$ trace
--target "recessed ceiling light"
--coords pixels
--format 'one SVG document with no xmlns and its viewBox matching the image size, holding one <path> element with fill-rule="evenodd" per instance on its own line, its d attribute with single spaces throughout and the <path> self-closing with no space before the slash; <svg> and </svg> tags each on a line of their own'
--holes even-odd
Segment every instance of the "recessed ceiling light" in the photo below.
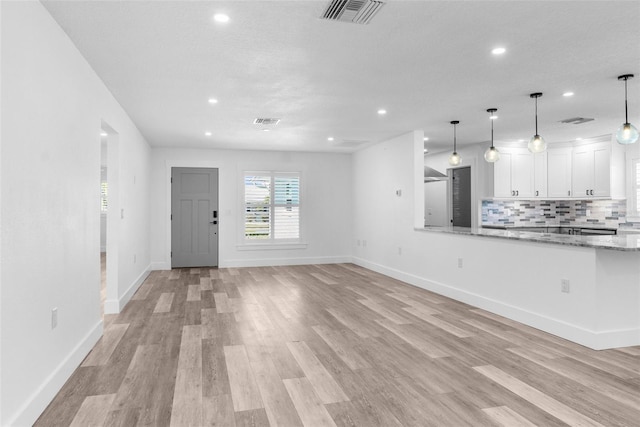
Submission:
<svg viewBox="0 0 640 427">
<path fill-rule="evenodd" d="M 331 137 L 326 138 L 329 140 L 327 141 L 334 141 L 334 139 L 335 138 Z"/>
<path fill-rule="evenodd" d="M 576 138 L 576 141 L 580 141 L 584 138 L 577 137 L 579 138 Z"/>
<path fill-rule="evenodd" d="M 522 139 L 518 139 L 518 142 L 523 142 L 526 140 Z"/>
<path fill-rule="evenodd" d="M 574 93 L 572 92 L 565 92 L 564 94 L 563 92 L 563 97 L 570 97 L 574 95 Z"/>
<path fill-rule="evenodd" d="M 217 104 L 218 102 L 218 100 L 214 98 L 209 98 L 208 101 L 210 104 Z"/>
<path fill-rule="evenodd" d="M 109 135 L 105 132 L 101 132 L 100 135 L 100 136 L 105 137 Z"/>
<path fill-rule="evenodd" d="M 428 141 L 430 139 L 428 137 L 424 137 L 423 139 L 424 141 Z"/>
<path fill-rule="evenodd" d="M 206 133 L 205 131 L 205 136 L 212 136 L 212 133 L 207 131 Z"/>
<path fill-rule="evenodd" d="M 229 21 L 229 16 L 225 14 L 219 13 L 218 13 L 213 16 L 213 19 L 217 22 L 221 23 L 225 23 Z"/>
<path fill-rule="evenodd" d="M 271 129 L 262 129 L 262 131 L 267 132 L 271 131 L 269 130 Z"/>
<path fill-rule="evenodd" d="M 506 51 L 507 50 L 503 47 L 496 47 L 490 52 L 495 55 L 500 55 L 505 53 Z"/>
<path fill-rule="evenodd" d="M 384 109 L 380 109 L 376 112 L 380 115 L 384 115 L 388 112 Z"/>
</svg>

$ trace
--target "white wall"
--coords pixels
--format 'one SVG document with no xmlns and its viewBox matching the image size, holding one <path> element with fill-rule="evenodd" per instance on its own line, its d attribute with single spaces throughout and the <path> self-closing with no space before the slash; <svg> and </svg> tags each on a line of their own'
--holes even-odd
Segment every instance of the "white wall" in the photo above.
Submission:
<svg viewBox="0 0 640 427">
<path fill-rule="evenodd" d="M 156 148 L 152 152 L 151 190 L 149 194 L 151 206 L 151 242 L 153 266 L 157 269 L 170 269 L 170 167 L 210 167 L 219 169 L 219 203 L 220 217 L 219 240 L 219 266 L 226 267 L 344 262 L 350 260 L 350 224 L 352 200 L 351 187 L 351 156 L 347 154 L 335 154 L 263 151 L 203 150 Z M 302 222 L 301 234 L 307 247 L 303 249 L 275 250 L 242 250 L 237 246 L 242 243 L 241 232 L 243 208 L 242 203 L 242 173 L 248 170 L 300 171 L 302 175 Z"/>
<path fill-rule="evenodd" d="M 640 336 L 640 254 L 510 240 L 486 237 L 457 235 L 415 230 L 412 216 L 413 194 L 423 195 L 423 191 L 413 192 L 413 187 L 422 185 L 422 169 L 411 167 L 416 156 L 422 157 L 422 147 L 415 143 L 412 133 L 357 151 L 353 156 L 354 234 L 354 263 L 508 317 L 594 348 L 637 344 Z M 570 279 L 571 293 L 560 292 L 561 279 Z M 395 196 L 395 189 L 403 189 L 402 197 Z M 444 165 L 436 163 L 429 166 L 442 170 Z M 624 272 L 610 276 L 611 270 Z M 463 267 L 457 267 L 461 258 Z M 612 278 L 616 285 L 611 287 Z"/>
<path fill-rule="evenodd" d="M 40 3 L 30 2 L 1 2 L 2 61 L 1 160 L 2 205 L 1 220 L 2 287 L 0 291 L 1 323 L 1 425 L 31 425 L 99 338 L 102 331 L 99 303 L 100 273 L 99 257 L 100 241 L 99 185 L 100 181 L 100 130 L 103 119 L 118 133 L 120 145 L 118 171 L 121 183 L 118 204 L 126 211 L 121 223 L 119 270 L 120 293 L 136 282 L 149 267 L 148 191 L 149 147 L 129 118 L 61 29 Z M 58 327 L 51 329 L 51 309 L 58 308 Z M 133 264 L 132 253 L 137 254 L 137 263 Z"/>
</svg>

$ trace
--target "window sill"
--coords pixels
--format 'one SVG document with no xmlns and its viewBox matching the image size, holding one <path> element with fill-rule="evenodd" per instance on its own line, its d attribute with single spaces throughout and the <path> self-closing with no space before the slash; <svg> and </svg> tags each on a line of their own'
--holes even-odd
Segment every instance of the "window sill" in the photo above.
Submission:
<svg viewBox="0 0 640 427">
<path fill-rule="evenodd" d="M 248 243 L 244 244 L 240 244 L 236 245 L 236 249 L 240 251 L 272 250 L 289 250 L 306 249 L 308 245 L 305 243 Z"/>
</svg>

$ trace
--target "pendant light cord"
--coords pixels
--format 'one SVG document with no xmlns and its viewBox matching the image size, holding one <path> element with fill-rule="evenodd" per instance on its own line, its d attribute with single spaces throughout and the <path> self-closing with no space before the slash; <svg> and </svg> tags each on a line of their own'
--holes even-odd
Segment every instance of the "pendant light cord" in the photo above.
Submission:
<svg viewBox="0 0 640 427">
<path fill-rule="evenodd" d="M 493 123 L 493 119 L 490 119 L 491 123 L 491 148 L 494 148 L 494 132 Z M 491 113 L 490 114 L 491 116 Z"/>
<path fill-rule="evenodd" d="M 457 152 L 456 147 L 456 124 L 454 124 L 454 153 L 456 153 Z"/>
<path fill-rule="evenodd" d="M 625 78 L 625 123 L 629 123 L 628 119 L 628 115 L 627 98 L 627 82 L 628 78 Z"/>
<path fill-rule="evenodd" d="M 535 130 L 536 128 L 535 134 L 538 135 L 538 124 L 537 107 L 537 103 L 538 97 L 536 97 L 535 100 Z"/>
</svg>

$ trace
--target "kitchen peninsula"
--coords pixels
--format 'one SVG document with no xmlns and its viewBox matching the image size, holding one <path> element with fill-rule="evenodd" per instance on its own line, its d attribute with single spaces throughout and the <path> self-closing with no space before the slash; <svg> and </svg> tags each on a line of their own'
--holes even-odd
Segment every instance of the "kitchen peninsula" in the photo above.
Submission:
<svg viewBox="0 0 640 427">
<path fill-rule="evenodd" d="M 458 253 L 457 272 L 447 285 L 436 282 L 426 286 L 444 294 L 594 349 L 601 349 L 640 345 L 640 234 L 612 236 L 587 236 L 476 228 L 444 227 L 426 227 L 414 229 L 429 234 L 430 241 L 443 247 L 455 247 Z"/>
</svg>

